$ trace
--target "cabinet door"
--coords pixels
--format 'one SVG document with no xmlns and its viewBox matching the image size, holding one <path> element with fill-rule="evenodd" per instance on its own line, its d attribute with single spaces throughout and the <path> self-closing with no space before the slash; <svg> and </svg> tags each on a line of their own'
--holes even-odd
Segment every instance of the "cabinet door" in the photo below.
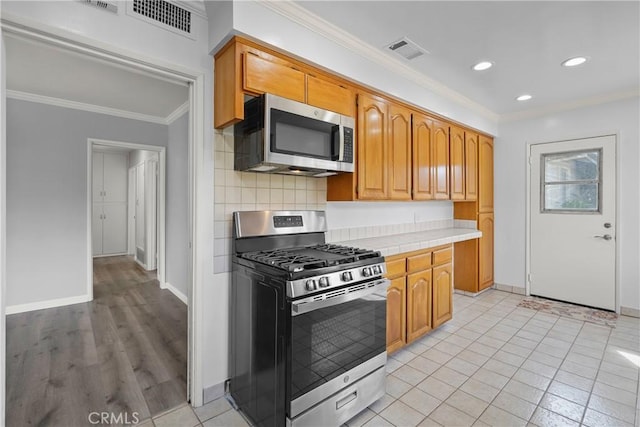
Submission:
<svg viewBox="0 0 640 427">
<path fill-rule="evenodd" d="M 484 136 L 480 136 L 479 140 L 478 159 L 478 179 L 479 183 L 478 204 L 479 212 L 492 212 L 494 207 L 493 198 L 493 182 L 494 178 L 493 169 L 493 139 Z"/>
<path fill-rule="evenodd" d="M 250 52 L 244 53 L 244 71 L 243 86 L 244 90 L 258 94 L 265 93 L 269 93 L 301 102 L 305 102 L 305 74 L 301 71 L 280 63 L 269 61 Z"/>
<path fill-rule="evenodd" d="M 104 154 L 102 153 L 92 152 L 92 186 L 93 202 L 101 202 L 103 199 L 103 194 Z"/>
<path fill-rule="evenodd" d="M 402 347 L 406 344 L 406 277 L 403 276 L 392 280 L 387 292 L 387 330 L 386 332 L 387 352 L 390 353 Z"/>
<path fill-rule="evenodd" d="M 357 144 L 358 184 L 357 189 L 359 199 L 386 199 L 388 194 L 387 187 L 388 170 L 387 166 L 388 140 L 388 104 L 381 99 L 362 93 L 358 98 L 358 137 Z"/>
<path fill-rule="evenodd" d="M 434 183 L 435 199 L 450 199 L 450 153 L 449 132 L 448 125 L 442 122 L 433 121 L 433 138 L 435 171 L 434 176 Z"/>
<path fill-rule="evenodd" d="M 103 205 L 103 254 L 115 254 L 127 252 L 127 208 L 126 203 L 107 203 Z"/>
<path fill-rule="evenodd" d="M 478 229 L 482 232 L 482 236 L 479 240 L 479 290 L 482 290 L 490 286 L 494 283 L 494 218 L 493 213 L 482 213 L 478 215 Z"/>
<path fill-rule="evenodd" d="M 465 165 L 464 169 L 465 183 L 465 200 L 470 201 L 474 201 L 477 199 L 478 187 L 477 181 L 478 153 L 478 135 L 471 132 L 465 132 Z"/>
<path fill-rule="evenodd" d="M 410 343 L 432 329 L 432 269 L 428 269 L 417 273 L 411 274 L 407 276 L 407 343 Z"/>
<path fill-rule="evenodd" d="M 464 163 L 464 158 L 465 154 L 464 145 L 464 131 L 460 128 L 451 125 L 450 130 L 450 197 L 451 200 L 465 200 Z"/>
<path fill-rule="evenodd" d="M 349 89 L 339 85 L 308 74 L 307 77 L 307 103 L 314 106 L 339 113 L 351 117 L 355 116 L 355 98 L 353 92 Z"/>
<path fill-rule="evenodd" d="M 122 154 L 104 153 L 104 202 L 127 202 L 128 160 L 127 156 Z"/>
<path fill-rule="evenodd" d="M 411 113 L 409 109 L 392 104 L 390 104 L 389 112 L 390 122 L 389 155 L 388 163 L 389 175 L 389 198 L 395 200 L 411 200 L 411 163 L 412 159 L 411 146 Z"/>
<path fill-rule="evenodd" d="M 98 255 L 102 255 L 103 237 L 103 230 L 102 217 L 103 215 L 102 204 L 98 204 L 94 203 L 92 211 L 92 253 L 94 256 Z"/>
<path fill-rule="evenodd" d="M 413 200 L 432 200 L 435 196 L 435 190 L 433 177 L 436 172 L 436 168 L 433 157 L 433 146 L 432 142 L 433 124 L 432 120 L 425 116 L 420 114 L 413 114 L 413 135 L 412 139 L 413 151 Z"/>
<path fill-rule="evenodd" d="M 452 291 L 452 264 L 446 264 L 441 266 L 433 268 L 433 329 L 452 318 L 452 300 L 453 296 Z"/>
</svg>

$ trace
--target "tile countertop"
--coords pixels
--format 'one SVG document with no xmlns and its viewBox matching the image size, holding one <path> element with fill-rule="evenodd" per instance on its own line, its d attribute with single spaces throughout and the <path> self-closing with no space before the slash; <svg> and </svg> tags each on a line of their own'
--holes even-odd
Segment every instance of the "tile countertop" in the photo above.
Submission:
<svg viewBox="0 0 640 427">
<path fill-rule="evenodd" d="M 341 244 L 380 251 L 383 256 L 389 256 L 448 244 L 462 241 L 476 239 L 481 237 L 482 233 L 478 230 L 466 228 L 446 228 L 440 229 L 425 231 L 391 235 L 338 242 L 333 243 Z"/>
</svg>

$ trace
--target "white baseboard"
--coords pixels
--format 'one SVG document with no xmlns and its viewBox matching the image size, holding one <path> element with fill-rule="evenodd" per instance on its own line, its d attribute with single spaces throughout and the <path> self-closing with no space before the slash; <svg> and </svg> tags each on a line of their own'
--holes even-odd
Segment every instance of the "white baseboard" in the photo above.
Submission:
<svg viewBox="0 0 640 427">
<path fill-rule="evenodd" d="M 57 307 L 88 302 L 92 300 L 88 295 L 81 295 L 79 296 L 56 299 L 23 304 L 14 305 L 6 307 L 6 314 L 8 315 L 32 311 Z"/>
<path fill-rule="evenodd" d="M 179 299 L 186 305 L 188 305 L 188 297 L 183 293 L 172 285 L 170 283 L 166 282 L 164 284 L 160 281 L 160 288 L 163 289 L 167 289 L 170 291 Z"/>
<path fill-rule="evenodd" d="M 633 317 L 640 318 L 640 310 L 638 309 L 633 308 L 629 307 L 625 307 L 621 306 L 620 309 L 620 314 L 623 315 Z"/>
<path fill-rule="evenodd" d="M 222 382 L 213 386 L 205 388 L 203 391 L 203 404 L 206 404 L 212 401 L 224 396 L 225 392 L 225 382 Z"/>
</svg>

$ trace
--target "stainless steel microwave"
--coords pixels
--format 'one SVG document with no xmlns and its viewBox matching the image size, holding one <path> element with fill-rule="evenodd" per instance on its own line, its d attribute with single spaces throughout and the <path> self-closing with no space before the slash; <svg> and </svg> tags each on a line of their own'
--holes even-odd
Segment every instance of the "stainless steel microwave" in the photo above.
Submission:
<svg viewBox="0 0 640 427">
<path fill-rule="evenodd" d="M 265 94 L 244 103 L 245 119 L 235 124 L 234 131 L 235 160 L 234 165 L 235 170 L 310 176 L 319 177 L 329 176 L 341 172 L 354 172 L 355 133 L 355 119 L 350 117 L 270 94 Z"/>
</svg>

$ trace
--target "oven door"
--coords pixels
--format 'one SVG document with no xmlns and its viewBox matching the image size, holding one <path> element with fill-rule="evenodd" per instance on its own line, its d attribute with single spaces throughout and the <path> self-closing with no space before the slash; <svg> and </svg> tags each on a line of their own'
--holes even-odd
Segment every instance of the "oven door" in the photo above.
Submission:
<svg viewBox="0 0 640 427">
<path fill-rule="evenodd" d="M 291 301 L 291 312 L 290 375 L 288 375 L 290 407 L 289 417 L 293 418 L 383 366 L 386 362 L 386 296 L 389 283 L 388 279 L 377 279 L 297 300 Z"/>
</svg>

